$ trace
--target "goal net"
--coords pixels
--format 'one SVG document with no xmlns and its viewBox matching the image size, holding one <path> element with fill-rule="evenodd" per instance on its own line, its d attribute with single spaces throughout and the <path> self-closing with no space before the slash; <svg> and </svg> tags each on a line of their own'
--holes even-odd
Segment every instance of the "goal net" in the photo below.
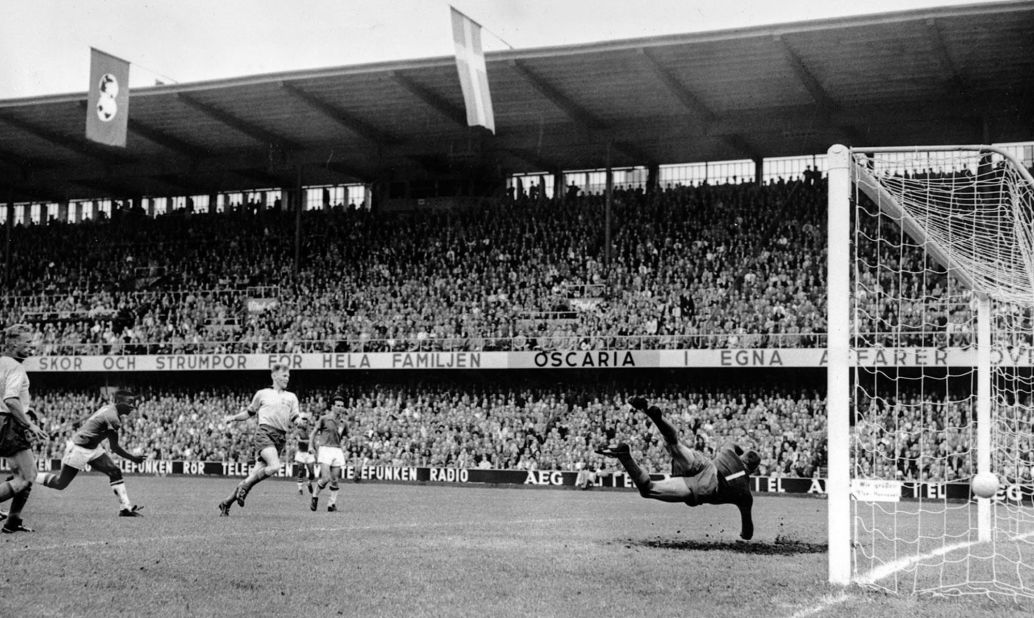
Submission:
<svg viewBox="0 0 1034 618">
<path fill-rule="evenodd" d="M 830 580 L 837 583 L 855 582 L 897 593 L 1034 598 L 1034 362 L 1034 185 L 1029 172 L 1005 152 L 985 146 L 899 149 L 848 149 L 835 145 L 829 152 L 829 365 L 828 369 Z M 998 484 L 990 498 L 976 497 L 970 480 L 981 471 L 994 474 Z"/>
</svg>

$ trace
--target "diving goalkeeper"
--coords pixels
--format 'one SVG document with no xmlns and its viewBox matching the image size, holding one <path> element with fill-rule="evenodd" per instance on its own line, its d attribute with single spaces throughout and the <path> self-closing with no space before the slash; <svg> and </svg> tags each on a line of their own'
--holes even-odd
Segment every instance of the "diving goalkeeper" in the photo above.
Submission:
<svg viewBox="0 0 1034 618">
<path fill-rule="evenodd" d="M 741 538 L 747 540 L 752 538 L 754 530 L 751 511 L 753 501 L 748 477 L 756 471 L 760 463 L 760 456 L 753 450 L 744 451 L 738 444 L 727 444 L 720 449 L 713 461 L 700 452 L 690 448 L 679 441 L 676 429 L 664 419 L 658 406 L 649 406 L 644 398 L 634 398 L 628 402 L 633 408 L 646 414 L 660 431 L 672 460 L 672 472 L 670 477 L 662 480 L 651 480 L 649 473 L 642 470 L 632 457 L 629 446 L 623 443 L 597 450 L 599 454 L 616 458 L 622 464 L 643 497 L 667 502 L 684 503 L 691 507 L 703 504 L 736 504 L 741 514 Z"/>
</svg>

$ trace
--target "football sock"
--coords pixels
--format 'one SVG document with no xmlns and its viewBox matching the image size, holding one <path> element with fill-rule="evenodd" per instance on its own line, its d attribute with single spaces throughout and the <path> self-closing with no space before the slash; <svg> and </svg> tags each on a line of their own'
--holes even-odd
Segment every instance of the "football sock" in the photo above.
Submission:
<svg viewBox="0 0 1034 618">
<path fill-rule="evenodd" d="M 35 482 L 44 486 L 49 486 L 49 482 L 58 476 L 52 473 L 38 473 L 36 477 Z"/>
<path fill-rule="evenodd" d="M 649 417 L 658 429 L 665 442 L 669 444 L 673 444 L 678 442 L 678 432 L 674 427 L 663 418 L 660 409 L 654 406 L 647 411 Z"/>
<path fill-rule="evenodd" d="M 133 505 L 129 500 L 127 491 L 123 481 L 119 480 L 111 483 L 111 486 L 115 494 L 118 498 L 123 509 L 131 509 Z"/>
<path fill-rule="evenodd" d="M 631 456 L 623 456 L 619 458 L 620 463 L 624 466 L 628 474 L 636 486 L 641 492 L 649 489 L 651 482 L 649 474 L 642 470 Z"/>
<path fill-rule="evenodd" d="M 326 483 L 322 481 L 318 481 L 315 485 L 314 491 L 313 492 L 313 496 L 318 496 L 321 491 L 326 487 Z"/>
<path fill-rule="evenodd" d="M 338 490 L 332 489 L 330 492 L 330 496 L 328 506 L 331 506 L 336 505 L 337 498 L 338 494 Z"/>
<path fill-rule="evenodd" d="M 11 504 L 9 512 L 9 517 L 15 517 L 19 516 L 27 501 L 32 488 L 30 484 L 24 489 L 14 495 Z"/>
</svg>

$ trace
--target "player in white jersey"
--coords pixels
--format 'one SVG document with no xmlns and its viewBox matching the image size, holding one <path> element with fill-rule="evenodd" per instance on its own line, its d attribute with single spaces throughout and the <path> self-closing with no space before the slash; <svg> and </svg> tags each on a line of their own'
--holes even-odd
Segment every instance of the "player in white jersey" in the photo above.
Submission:
<svg viewBox="0 0 1034 618">
<path fill-rule="evenodd" d="M 218 504 L 221 516 L 227 516 L 234 501 L 242 508 L 245 504 L 245 499 L 254 485 L 278 473 L 281 466 L 280 457 L 284 448 L 288 431 L 292 425 L 298 423 L 300 417 L 299 404 L 296 395 L 286 390 L 290 377 L 289 366 L 277 363 L 271 367 L 272 387 L 259 390 L 253 398 L 251 403 L 237 414 L 224 417 L 224 422 L 237 422 L 257 415 L 258 425 L 255 436 L 255 448 L 257 452 L 256 464 L 248 476 L 235 489 L 232 494 Z"/>
<path fill-rule="evenodd" d="M 6 458 L 13 473 L 12 478 L 0 484 L 0 503 L 11 499 L 10 513 L 0 532 L 7 533 L 33 531 L 22 524 L 21 512 L 28 498 L 36 473 L 36 463 L 32 448 L 32 439 L 46 440 L 47 436 L 30 417 L 29 379 L 21 363 L 32 354 L 32 331 L 26 324 L 16 324 L 4 330 L 4 352 L 0 359 L 0 386 L 3 390 L 3 404 L 0 408 L 0 457 Z"/>
</svg>

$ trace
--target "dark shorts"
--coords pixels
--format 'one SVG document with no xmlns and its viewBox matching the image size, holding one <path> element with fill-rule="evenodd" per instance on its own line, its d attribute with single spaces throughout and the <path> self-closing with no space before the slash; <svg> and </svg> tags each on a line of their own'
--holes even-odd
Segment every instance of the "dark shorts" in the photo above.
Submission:
<svg viewBox="0 0 1034 618">
<path fill-rule="evenodd" d="M 0 457 L 10 457 L 15 455 L 20 452 L 32 449 L 32 444 L 29 437 L 28 427 L 24 425 L 12 415 L 8 414 L 0 414 Z"/>
<path fill-rule="evenodd" d="M 286 432 L 266 425 L 259 425 L 254 440 L 257 458 L 262 450 L 271 446 L 275 448 L 278 456 L 282 454 L 286 444 Z"/>
</svg>

